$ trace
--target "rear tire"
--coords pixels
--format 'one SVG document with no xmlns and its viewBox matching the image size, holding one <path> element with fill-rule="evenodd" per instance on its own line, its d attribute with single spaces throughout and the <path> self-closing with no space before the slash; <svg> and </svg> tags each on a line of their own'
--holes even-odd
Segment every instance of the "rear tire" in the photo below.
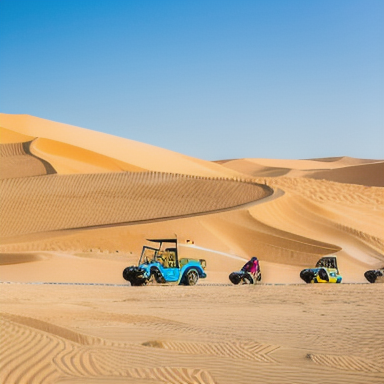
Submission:
<svg viewBox="0 0 384 384">
<path fill-rule="evenodd" d="M 380 274 L 376 271 L 374 270 L 370 270 L 366 272 L 365 271 L 364 275 L 367 280 L 371 283 L 375 283 L 376 280 L 379 275 Z"/>
<path fill-rule="evenodd" d="M 163 284 L 167 282 L 166 281 L 160 271 L 156 268 L 152 268 L 151 271 L 151 275 L 154 276 L 155 281 L 159 284 Z"/>
<path fill-rule="evenodd" d="M 196 285 L 199 278 L 198 272 L 194 269 L 192 269 L 188 271 L 185 277 L 185 284 L 191 286 L 192 286 Z"/>
<path fill-rule="evenodd" d="M 306 269 L 307 270 L 302 270 L 300 273 L 300 278 L 305 281 L 304 282 L 308 284 L 312 282 L 315 276 L 314 272 L 310 270 Z"/>
<path fill-rule="evenodd" d="M 249 273 L 245 273 L 242 278 L 243 284 L 249 285 L 254 284 L 254 281 L 252 277 Z"/>
</svg>

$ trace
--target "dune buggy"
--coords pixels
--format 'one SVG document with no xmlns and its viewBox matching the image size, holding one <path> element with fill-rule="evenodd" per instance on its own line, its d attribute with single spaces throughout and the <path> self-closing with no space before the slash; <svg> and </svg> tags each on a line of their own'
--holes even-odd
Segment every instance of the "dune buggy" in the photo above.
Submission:
<svg viewBox="0 0 384 384">
<path fill-rule="evenodd" d="M 137 266 L 131 266 L 124 269 L 123 274 L 123 278 L 128 281 L 134 286 L 142 286 L 154 281 L 160 284 L 171 283 L 182 285 L 195 285 L 199 278 L 205 278 L 206 274 L 204 270 L 206 266 L 206 261 L 202 259 L 181 258 L 179 259 L 177 243 L 177 239 L 148 239 L 146 240 L 156 244 L 153 246 L 143 246 L 140 258 Z"/>
<path fill-rule="evenodd" d="M 336 256 L 328 256 L 320 259 L 316 264 L 316 268 L 305 269 L 300 272 L 300 278 L 307 283 L 341 283 L 342 277 L 339 273 L 337 265 L 337 260 Z"/>
</svg>

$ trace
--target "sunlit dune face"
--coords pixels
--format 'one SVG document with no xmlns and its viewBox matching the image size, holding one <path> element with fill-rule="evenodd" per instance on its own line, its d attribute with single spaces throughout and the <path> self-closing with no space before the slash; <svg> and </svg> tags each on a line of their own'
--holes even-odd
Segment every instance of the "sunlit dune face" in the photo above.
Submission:
<svg viewBox="0 0 384 384">
<path fill-rule="evenodd" d="M 39 138 L 34 140 L 31 146 L 31 152 L 36 156 L 45 160 L 51 164 L 59 174 L 92 173 L 120 172 L 122 171 L 137 172 L 146 171 L 143 168 L 108 157 L 89 150 L 78 147 L 68 144 L 48 139 Z"/>
<path fill-rule="evenodd" d="M 34 137 L 23 134 L 1 127 L 0 128 L 0 144 L 19 143 L 30 141 L 34 139 Z"/>
</svg>

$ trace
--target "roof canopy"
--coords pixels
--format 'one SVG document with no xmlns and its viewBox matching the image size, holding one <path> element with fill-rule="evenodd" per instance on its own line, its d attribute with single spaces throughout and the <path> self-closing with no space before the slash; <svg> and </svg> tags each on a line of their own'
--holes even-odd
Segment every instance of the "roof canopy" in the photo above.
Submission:
<svg viewBox="0 0 384 384">
<path fill-rule="evenodd" d="M 159 243 L 173 243 L 177 244 L 177 239 L 147 239 L 147 241 Z"/>
</svg>

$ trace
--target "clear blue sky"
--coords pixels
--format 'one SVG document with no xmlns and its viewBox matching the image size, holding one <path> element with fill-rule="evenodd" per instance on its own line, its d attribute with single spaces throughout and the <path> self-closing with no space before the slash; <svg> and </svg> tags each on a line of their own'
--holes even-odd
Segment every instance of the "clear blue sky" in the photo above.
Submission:
<svg viewBox="0 0 384 384">
<path fill-rule="evenodd" d="M 293 159 L 338 156 L 384 159 L 384 1 L 379 0 L 0 0 L 0 112 L 27 114 L 75 125 L 151 144 L 207 160 L 252 157 Z"/>
</svg>

